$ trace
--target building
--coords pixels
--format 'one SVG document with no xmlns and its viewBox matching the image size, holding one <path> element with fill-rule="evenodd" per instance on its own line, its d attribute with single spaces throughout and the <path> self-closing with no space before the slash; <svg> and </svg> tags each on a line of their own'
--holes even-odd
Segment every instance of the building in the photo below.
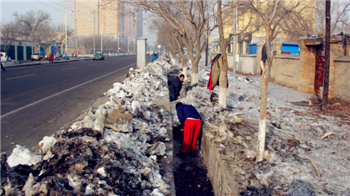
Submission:
<svg viewBox="0 0 350 196">
<path fill-rule="evenodd" d="M 73 11 L 75 10 L 74 3 L 76 2 L 73 0 L 64 0 L 66 1 L 62 1 L 62 25 L 63 23 L 65 27 L 67 23 L 67 25 L 68 29 L 72 29 L 71 30 L 75 29 L 74 23 L 75 19 L 75 15 Z"/>
<path fill-rule="evenodd" d="M 70 20 L 71 23 L 75 25 L 76 33 L 78 37 L 84 36 L 89 37 L 87 36 L 99 35 L 102 33 L 105 35 L 111 35 L 117 39 L 117 35 L 123 33 L 124 29 L 124 3 L 117 1 L 90 0 L 74 0 L 74 6 L 73 10 L 80 10 L 74 12 L 73 20 L 74 21 Z"/>
<path fill-rule="evenodd" d="M 143 37 L 143 14 L 141 10 L 140 9 L 137 13 L 137 37 Z"/>
<path fill-rule="evenodd" d="M 261 17 L 255 14 L 248 11 L 244 7 L 244 1 L 232 0 L 231 4 L 235 4 L 236 2 L 241 3 L 241 8 L 233 9 L 232 13 L 228 13 L 225 17 L 226 24 L 224 27 L 224 35 L 227 39 L 231 33 L 245 32 L 243 34 L 237 37 L 237 44 L 236 46 L 238 54 L 248 54 L 248 44 L 255 43 L 261 41 L 265 41 L 266 32 L 264 26 L 260 26 L 261 24 Z M 286 0 L 282 2 L 286 7 L 291 6 L 296 6 L 296 10 L 302 10 L 303 19 L 313 25 L 312 26 L 313 32 L 315 32 L 316 26 L 316 11 L 317 1 L 303 1 L 297 6 L 298 1 L 292 0 Z M 275 31 L 281 31 L 276 38 L 277 39 L 283 42 L 289 42 L 292 40 L 297 41 L 300 35 L 287 34 L 285 30 L 282 32 L 280 28 Z M 258 0 L 255 3 L 257 8 L 269 6 L 266 1 Z M 231 44 L 229 45 L 228 52 L 233 54 L 233 40 L 231 37 Z M 293 28 L 294 24 L 289 24 L 289 28 Z M 221 50 L 217 47 L 216 47 L 217 51 Z"/>
<path fill-rule="evenodd" d="M 133 7 L 127 7 L 129 8 L 125 8 L 125 15 L 124 20 L 125 18 L 124 36 L 129 40 L 127 41 L 132 42 L 134 43 L 137 37 L 137 8 Z"/>
</svg>

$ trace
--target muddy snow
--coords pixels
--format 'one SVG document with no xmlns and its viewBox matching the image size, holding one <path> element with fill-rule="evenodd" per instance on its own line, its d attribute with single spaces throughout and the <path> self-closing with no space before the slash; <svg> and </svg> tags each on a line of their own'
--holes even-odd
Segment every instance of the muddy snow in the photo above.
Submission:
<svg viewBox="0 0 350 196">
<path fill-rule="evenodd" d="M 53 137 L 45 137 L 39 144 L 41 153 L 34 153 L 19 144 L 8 158 L 4 153 L 1 157 L 1 194 L 12 195 L 33 195 L 41 193 L 47 195 L 174 195 L 173 177 L 165 175 L 162 168 L 164 164 L 172 165 L 173 150 L 171 128 L 180 125 L 176 116 L 175 103 L 170 104 L 170 111 L 163 107 L 155 104 L 155 100 L 168 100 L 168 93 L 166 73 L 174 69 L 183 70 L 178 66 L 168 64 L 169 60 L 164 56 L 141 70 L 130 70 L 130 76 L 122 83 L 116 83 L 106 94 L 111 100 L 87 113 L 83 120 L 75 122 L 69 129 L 57 131 Z M 210 67 L 201 62 L 199 66 L 199 84 L 189 88 L 191 76 L 185 81 L 186 97 L 181 98 L 181 102 L 195 106 L 202 116 L 205 135 L 219 148 L 218 152 L 224 157 L 224 161 L 240 169 L 234 174 L 240 195 L 350 195 L 350 143 L 350 134 L 349 117 L 339 117 L 314 111 L 309 100 L 313 100 L 313 96 L 292 90 L 269 82 L 268 105 L 268 129 L 266 144 L 265 160 L 261 163 L 255 163 L 260 101 L 260 77 L 245 76 L 229 73 L 228 78 L 229 84 L 226 110 L 214 105 L 214 115 L 210 98 L 213 92 L 218 94 L 218 87 L 213 91 L 207 90 L 206 85 L 209 78 Z M 216 179 L 208 170 L 208 177 L 213 183 Z"/>
<path fill-rule="evenodd" d="M 113 88 L 104 94 L 110 98 L 108 102 L 87 112 L 83 120 L 75 122 L 69 129 L 57 131 L 54 136 L 46 137 L 39 143 L 40 153 L 31 152 L 28 148 L 18 145 L 7 159 L 7 154 L 2 154 L 1 161 L 1 195 L 35 195 L 39 194 L 50 195 L 150 195 L 158 196 L 167 195 L 175 195 L 172 175 L 164 175 L 164 168 L 172 166 L 172 136 L 171 132 L 172 124 L 170 113 L 165 107 L 155 104 L 156 100 L 168 100 L 167 78 L 162 74 L 171 69 L 168 59 L 163 59 L 142 70 L 136 70 L 130 69 L 128 78 L 122 83 L 114 83 Z"/>
</svg>

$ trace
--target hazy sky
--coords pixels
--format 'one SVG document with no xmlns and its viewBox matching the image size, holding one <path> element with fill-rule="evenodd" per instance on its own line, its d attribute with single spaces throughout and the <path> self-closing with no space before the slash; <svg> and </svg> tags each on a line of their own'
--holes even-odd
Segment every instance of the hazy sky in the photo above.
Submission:
<svg viewBox="0 0 350 196">
<path fill-rule="evenodd" d="M 32 10 L 36 11 L 41 10 L 46 12 L 49 13 L 52 19 L 52 23 L 56 25 L 58 24 L 62 24 L 62 5 L 61 0 L 7 0 L 0 0 L 1 20 L 1 21 L 5 23 L 7 22 L 14 21 L 13 13 L 17 11 L 20 14 L 24 14 L 29 11 Z"/>
</svg>

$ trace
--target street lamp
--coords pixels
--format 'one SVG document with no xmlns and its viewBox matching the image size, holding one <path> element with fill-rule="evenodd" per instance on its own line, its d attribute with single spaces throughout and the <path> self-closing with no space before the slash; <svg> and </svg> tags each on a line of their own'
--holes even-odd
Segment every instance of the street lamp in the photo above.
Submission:
<svg viewBox="0 0 350 196">
<path fill-rule="evenodd" d="M 125 32 L 122 32 L 117 34 L 118 36 L 118 52 L 117 56 L 119 56 L 119 48 L 120 50 L 119 43 L 119 34 L 123 33 Z"/>
<path fill-rule="evenodd" d="M 101 29 L 101 52 L 103 55 L 103 28 L 107 26 L 110 26 L 112 24 L 107 24 L 109 25 L 102 26 Z"/>
<path fill-rule="evenodd" d="M 68 10 L 66 10 L 66 33 L 65 38 L 66 42 L 65 45 L 66 43 L 65 47 L 65 51 L 66 55 L 65 56 L 65 60 L 67 60 L 67 44 L 68 44 L 67 40 L 68 26 Z M 74 11 L 76 12 L 80 10 L 78 9 L 76 10 Z M 74 12 L 73 10 L 72 12 Z"/>
<path fill-rule="evenodd" d="M 77 19 L 75 17 L 75 26 L 76 40 L 76 57 L 78 57 L 78 43 L 77 28 L 76 23 Z M 74 11 L 71 12 L 75 13 L 73 12 L 77 12 L 80 10 L 78 9 Z"/>
<path fill-rule="evenodd" d="M 91 12 L 94 16 L 94 34 L 93 41 L 94 53 L 95 55 L 96 51 L 95 44 L 96 46 L 95 41 L 95 18 L 96 8 L 91 11 Z"/>
<path fill-rule="evenodd" d="M 157 54 L 160 54 L 160 51 L 161 45 L 158 45 L 159 53 Z"/>
</svg>

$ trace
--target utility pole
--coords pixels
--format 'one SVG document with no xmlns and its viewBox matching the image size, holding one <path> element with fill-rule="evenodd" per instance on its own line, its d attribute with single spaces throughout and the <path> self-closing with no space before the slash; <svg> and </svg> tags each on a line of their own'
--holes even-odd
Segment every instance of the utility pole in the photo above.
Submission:
<svg viewBox="0 0 350 196">
<path fill-rule="evenodd" d="M 67 40 L 68 26 L 67 28 L 68 24 L 67 26 L 68 14 L 68 7 L 66 10 L 66 24 L 65 29 L 66 27 L 65 31 L 66 29 L 65 39 L 65 43 L 66 41 L 65 46 L 65 59 L 67 62 L 67 57 L 68 59 L 67 54 L 67 44 L 68 44 Z"/>
<path fill-rule="evenodd" d="M 233 35 L 234 33 L 233 40 L 233 48 L 232 46 L 233 50 L 233 71 L 235 74 L 236 70 L 236 62 L 238 61 L 237 56 L 237 34 L 236 36 L 237 32 L 237 0 L 232 0 L 235 1 L 234 6 L 235 6 L 233 10 Z"/>
<path fill-rule="evenodd" d="M 94 30 L 93 43 L 94 55 L 96 53 L 95 44 L 95 13 L 96 9 L 93 9 L 92 12 L 94 16 Z"/>
<path fill-rule="evenodd" d="M 99 33 L 100 25 L 100 0 L 98 0 L 98 37 L 99 35 L 100 31 Z"/>
<path fill-rule="evenodd" d="M 330 14 L 331 6 L 331 0 L 326 0 L 325 11 L 326 12 L 325 17 L 325 22 L 326 26 L 325 33 L 325 58 L 324 77 L 323 91 L 322 106 L 322 110 L 323 110 L 327 109 L 328 101 L 329 82 L 329 78 L 330 60 L 330 30 L 331 18 Z"/>
<path fill-rule="evenodd" d="M 75 19 L 75 25 L 76 39 L 76 57 L 78 57 L 78 42 L 77 29 L 76 23 L 77 19 Z"/>
</svg>

